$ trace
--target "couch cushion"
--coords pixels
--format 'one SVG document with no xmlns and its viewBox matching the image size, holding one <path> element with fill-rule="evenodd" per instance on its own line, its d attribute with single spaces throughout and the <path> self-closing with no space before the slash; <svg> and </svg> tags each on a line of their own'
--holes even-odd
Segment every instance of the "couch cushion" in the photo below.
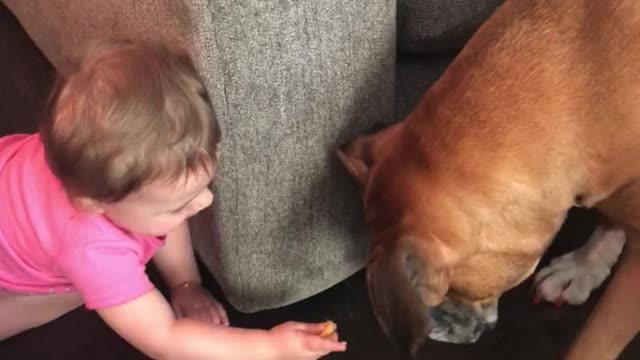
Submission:
<svg viewBox="0 0 640 360">
<path fill-rule="evenodd" d="M 214 59 L 223 69 L 211 82 L 214 101 L 223 132 L 223 154 L 215 209 L 216 241 L 198 242 L 199 254 L 209 254 L 203 259 L 216 275 L 231 302 L 242 311 L 254 311 L 290 304 L 325 290 L 362 268 L 368 252 L 369 239 L 362 221 L 360 196 L 353 183 L 338 163 L 335 149 L 375 123 L 392 121 L 394 98 L 395 40 L 395 3 L 387 1 L 262 1 L 210 0 L 216 50 Z"/>
<path fill-rule="evenodd" d="M 425 93 L 439 78 L 453 59 L 455 55 L 424 55 L 409 53 L 399 53 L 397 58 L 396 79 L 396 92 L 395 117 L 396 121 L 400 121 L 410 114 L 418 104 Z"/>
<path fill-rule="evenodd" d="M 475 31 L 493 12 L 505 0 L 398 0 L 398 45 L 401 50 L 423 53 L 430 53 L 445 52 L 461 48 Z"/>
</svg>

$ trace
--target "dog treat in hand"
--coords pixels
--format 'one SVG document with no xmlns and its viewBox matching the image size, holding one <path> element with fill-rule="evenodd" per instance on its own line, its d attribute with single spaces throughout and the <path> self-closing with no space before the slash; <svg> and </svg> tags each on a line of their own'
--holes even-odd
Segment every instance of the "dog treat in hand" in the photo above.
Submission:
<svg viewBox="0 0 640 360">
<path fill-rule="evenodd" d="M 331 335 L 336 332 L 337 327 L 335 323 L 331 321 L 327 321 L 323 330 L 320 335 L 320 336 L 325 337 L 327 337 Z"/>
</svg>

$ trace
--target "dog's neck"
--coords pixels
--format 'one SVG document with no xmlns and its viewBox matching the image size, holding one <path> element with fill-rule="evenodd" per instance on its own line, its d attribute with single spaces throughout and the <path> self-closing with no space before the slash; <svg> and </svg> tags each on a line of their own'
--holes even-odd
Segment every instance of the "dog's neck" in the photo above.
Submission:
<svg viewBox="0 0 640 360">
<path fill-rule="evenodd" d="M 582 161 L 571 153 L 565 153 L 562 157 L 551 153 L 560 150 L 555 148 L 557 144 L 568 139 L 559 139 L 558 131 L 535 123 L 535 118 L 530 122 L 531 126 L 525 129 L 510 127 L 508 120 L 494 117 L 488 107 L 475 105 L 442 89 L 428 94 L 422 103 L 406 121 L 407 130 L 404 136 L 418 136 L 408 142 L 419 143 L 422 154 L 434 172 L 447 173 L 444 177 L 456 183 L 455 188 L 450 188 L 446 191 L 458 191 L 464 204 L 459 204 L 467 214 L 466 218 L 476 223 L 468 227 L 478 231 L 470 236 L 485 236 L 489 240 L 480 242 L 486 246 L 492 246 L 491 238 L 503 237 L 511 238 L 513 249 L 519 251 L 528 249 L 533 253 L 541 252 L 550 242 L 564 220 L 567 212 L 575 203 L 577 197 L 583 192 L 585 169 L 581 167 Z M 541 242 L 540 237 L 547 237 Z M 479 137 L 483 143 L 479 145 Z"/>
</svg>

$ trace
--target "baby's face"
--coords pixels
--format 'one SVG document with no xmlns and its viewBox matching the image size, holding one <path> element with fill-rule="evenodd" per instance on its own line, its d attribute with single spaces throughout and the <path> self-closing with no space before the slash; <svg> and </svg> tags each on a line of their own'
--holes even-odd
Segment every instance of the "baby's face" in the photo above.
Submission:
<svg viewBox="0 0 640 360">
<path fill-rule="evenodd" d="M 182 176 L 176 181 L 171 182 L 164 180 L 153 182 L 145 186 L 139 191 L 118 202 L 110 204 L 104 206 L 104 215 L 117 225 L 136 234 L 151 236 L 163 236 L 172 231 L 188 218 L 209 206 L 213 200 L 213 195 L 209 186 L 215 175 L 215 169 L 211 168 Z"/>
</svg>

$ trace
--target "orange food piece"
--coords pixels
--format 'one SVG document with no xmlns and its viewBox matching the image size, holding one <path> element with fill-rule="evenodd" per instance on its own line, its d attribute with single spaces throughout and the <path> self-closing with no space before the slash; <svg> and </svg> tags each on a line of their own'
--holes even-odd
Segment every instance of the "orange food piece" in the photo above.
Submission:
<svg viewBox="0 0 640 360">
<path fill-rule="evenodd" d="M 319 334 L 323 337 L 327 337 L 333 334 L 337 330 L 337 326 L 334 322 L 330 321 L 325 322 L 325 326 L 321 334 Z"/>
</svg>

